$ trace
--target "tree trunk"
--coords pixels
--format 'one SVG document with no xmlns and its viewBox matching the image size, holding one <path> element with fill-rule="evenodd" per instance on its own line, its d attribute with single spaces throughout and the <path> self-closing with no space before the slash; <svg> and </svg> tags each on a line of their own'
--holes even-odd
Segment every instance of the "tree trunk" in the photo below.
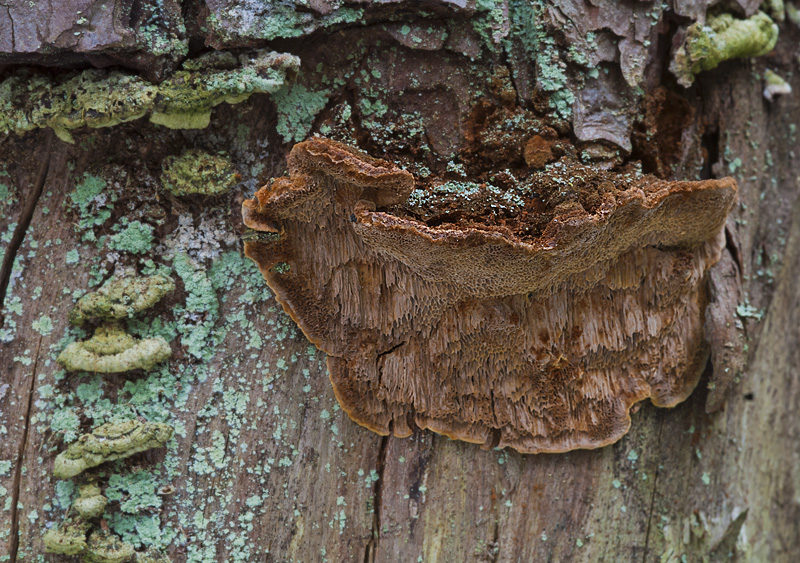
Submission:
<svg viewBox="0 0 800 563">
<path fill-rule="evenodd" d="M 706 20 L 705 4 L 607 3 L 450 2 L 359 4 L 304 2 L 302 12 L 271 3 L 259 11 L 221 0 L 145 3 L 140 14 L 120 1 L 111 15 L 87 1 L 81 20 L 58 31 L 60 5 L 48 13 L 16 5 L 0 13 L 1 80 L 47 81 L 56 100 L 57 86 L 91 65 L 116 69 L 165 88 L 183 59 L 195 60 L 208 50 L 246 56 L 221 62 L 201 59 L 200 71 L 239 69 L 263 49 L 299 56 L 299 69 L 284 61 L 270 77 L 275 83 L 241 101 L 229 93 L 192 116 L 212 114 L 207 128 L 176 121 L 174 107 L 118 124 L 112 114 L 102 129 L 43 122 L 21 129 L 7 117 L 31 102 L 0 89 L 0 203 L 0 561 L 68 561 L 66 556 L 45 553 L 42 534 L 63 522 L 85 476 L 94 474 L 110 501 L 101 520 L 141 553 L 151 549 L 178 561 L 800 561 L 800 426 L 798 422 L 800 346 L 800 235 L 797 142 L 800 102 L 790 92 L 765 100 L 763 75 L 769 67 L 800 92 L 796 46 L 800 32 L 790 17 L 781 23 L 778 43 L 765 57 L 732 59 L 697 75 L 688 89 L 667 69 L 691 23 Z M 263 184 L 286 173 L 286 156 L 294 143 L 314 134 L 333 137 L 422 175 L 487 182 L 488 174 L 528 169 L 523 151 L 529 136 L 532 119 L 591 166 L 612 168 L 639 161 L 648 173 L 669 179 L 736 178 L 740 202 L 728 218 L 726 251 L 709 276 L 708 338 L 713 355 L 694 394 L 673 409 L 641 403 L 628 434 L 611 446 L 558 454 L 527 454 L 481 447 L 422 430 L 405 439 L 375 434 L 351 421 L 332 392 L 324 353 L 315 348 L 275 300 L 253 262 L 243 256 L 241 206 Z M 152 370 L 112 374 L 66 372 L 55 360 L 69 342 L 91 337 L 91 328 L 70 326 L 69 316 L 78 299 L 112 277 L 168 274 L 178 287 L 155 306 L 124 321 L 127 331 L 139 337 L 161 336 L 171 343 L 172 356 Z M 74 479 L 53 478 L 53 461 L 66 445 L 104 422 L 128 419 L 169 423 L 176 431 L 166 446 L 102 465 Z M 232 188 L 181 196 L 162 170 L 190 148 L 230 161 L 238 175 Z M 742 22 L 758 9 L 741 0 L 729 9 Z M 147 121 L 161 111 L 175 129 Z M 112 70 L 100 70 L 87 81 L 107 81 Z"/>
</svg>

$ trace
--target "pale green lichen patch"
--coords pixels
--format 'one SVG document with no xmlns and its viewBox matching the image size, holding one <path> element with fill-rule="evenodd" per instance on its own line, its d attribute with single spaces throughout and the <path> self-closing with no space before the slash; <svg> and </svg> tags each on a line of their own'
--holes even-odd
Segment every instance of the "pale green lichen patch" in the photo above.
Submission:
<svg viewBox="0 0 800 563">
<path fill-rule="evenodd" d="M 164 189 L 175 196 L 182 196 L 195 194 L 206 195 L 217 195 L 225 193 L 240 180 L 240 175 L 236 172 L 230 159 L 223 153 L 213 155 L 201 150 L 192 149 L 179 156 L 169 156 L 162 163 L 162 174 L 161 178 Z"/>
<path fill-rule="evenodd" d="M 174 432 L 171 426 L 162 423 L 142 422 L 135 420 L 129 420 L 118 423 L 107 423 L 95 429 L 92 433 L 83 435 L 56 458 L 53 473 L 56 478 L 65 479 L 76 476 L 85 470 L 109 461 L 126 458 L 137 453 L 150 449 L 164 446 Z"/>
<path fill-rule="evenodd" d="M 118 501 L 123 512 L 134 514 L 151 509 L 159 509 L 162 505 L 162 499 L 157 493 L 157 478 L 149 471 L 138 471 L 128 474 L 114 474 L 110 477 L 106 494 L 111 501 Z"/>
<path fill-rule="evenodd" d="M 87 483 L 79 487 L 79 492 L 78 497 L 74 502 L 72 506 L 82 519 L 87 520 L 98 517 L 102 515 L 108 502 L 107 498 L 103 496 L 100 487 L 94 483 Z"/>
<path fill-rule="evenodd" d="M 89 523 L 80 518 L 67 519 L 60 527 L 48 530 L 43 537 L 43 541 L 47 552 L 64 555 L 78 555 L 84 552 L 87 546 L 87 540 L 86 535 L 89 528 Z"/>
<path fill-rule="evenodd" d="M 751 17 L 743 20 L 726 13 L 708 18 L 706 25 L 695 23 L 687 28 L 683 41 L 674 54 L 670 69 L 684 87 L 690 86 L 698 73 L 715 68 L 722 62 L 730 59 L 762 56 L 770 52 L 777 42 L 779 30 L 777 26 L 769 16 L 761 11 Z"/>
<path fill-rule="evenodd" d="M 219 315 L 219 301 L 211 281 L 206 272 L 195 263 L 187 254 L 179 253 L 173 261 L 173 266 L 180 277 L 188 294 L 185 309 L 179 312 L 184 314 L 177 327 L 182 336 L 181 343 L 187 347 L 190 354 L 198 358 L 209 359 L 213 353 L 213 348 L 209 346 L 214 335 L 214 327 Z"/>
<path fill-rule="evenodd" d="M 104 224 L 111 216 L 118 194 L 113 190 L 108 190 L 106 179 L 96 175 L 85 173 L 82 178 L 75 186 L 74 191 L 69 194 L 69 200 L 74 208 L 76 208 L 80 216 L 76 226 L 81 232 Z M 94 240 L 94 233 L 90 229 L 84 240 Z"/>
<path fill-rule="evenodd" d="M 315 117 L 325 107 L 331 92 L 326 90 L 314 91 L 301 84 L 297 83 L 290 87 L 285 85 L 272 94 L 272 98 L 277 107 L 278 117 L 277 131 L 282 137 L 284 142 L 298 142 L 304 140 L 311 130 Z"/>
<path fill-rule="evenodd" d="M 139 221 L 132 221 L 121 227 L 118 233 L 111 236 L 108 241 L 108 247 L 113 250 L 128 252 L 135 254 L 144 254 L 150 251 L 154 240 L 153 233 L 153 227 Z"/>
<path fill-rule="evenodd" d="M 57 362 L 70 371 L 85 371 L 101 373 L 120 373 L 138 369 L 148 371 L 171 356 L 171 348 L 165 340 L 159 337 L 143 340 L 139 340 L 131 336 L 116 324 L 99 326 L 92 338 L 82 342 L 74 342 L 68 345 L 57 358 Z"/>
<path fill-rule="evenodd" d="M 71 312 L 69 318 L 71 324 L 78 326 L 89 320 L 123 319 L 134 315 L 152 307 L 166 295 L 175 289 L 175 285 L 171 278 L 160 274 L 148 277 L 114 277 L 95 292 L 82 297 Z"/>
<path fill-rule="evenodd" d="M 203 128 L 209 124 L 211 108 L 223 102 L 238 103 L 255 93 L 272 93 L 284 84 L 288 73 L 293 73 L 299 65 L 298 59 L 290 55 L 259 51 L 253 56 L 241 55 L 235 68 L 216 68 L 204 62 L 214 63 L 213 59 L 200 57 L 201 64 L 194 66 L 195 70 L 179 70 L 157 86 L 137 76 L 92 69 L 59 80 L 21 70 L 0 83 L 0 133 L 14 132 L 20 134 L 38 128 L 50 127 L 65 142 L 74 142 L 70 131 L 83 127 L 107 127 L 149 115 L 152 122 L 172 128 L 186 129 Z"/>
</svg>

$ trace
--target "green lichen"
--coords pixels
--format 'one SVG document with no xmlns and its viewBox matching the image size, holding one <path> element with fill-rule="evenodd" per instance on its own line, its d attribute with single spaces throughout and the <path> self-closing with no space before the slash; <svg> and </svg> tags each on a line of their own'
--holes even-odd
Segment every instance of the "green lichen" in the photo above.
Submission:
<svg viewBox="0 0 800 563">
<path fill-rule="evenodd" d="M 680 84 L 686 87 L 691 85 L 695 76 L 702 71 L 713 69 L 726 60 L 737 58 L 758 57 L 766 54 L 774 48 L 778 38 L 778 27 L 768 15 L 762 12 L 758 12 L 751 17 L 743 20 L 726 13 L 710 17 L 705 25 L 696 23 L 688 27 L 683 42 L 675 53 L 670 68 Z"/>
<path fill-rule="evenodd" d="M 150 371 L 159 363 L 168 359 L 171 354 L 171 348 L 163 338 L 158 337 L 149 339 L 139 340 L 133 337 L 117 324 L 107 324 L 97 328 L 93 337 L 86 341 L 70 343 L 58 356 L 57 362 L 70 371 L 85 371 L 101 373 L 120 373 L 138 369 Z"/>
<path fill-rule="evenodd" d="M 64 555 L 78 555 L 84 552 L 87 546 L 87 542 L 86 535 L 90 526 L 88 522 L 80 518 L 75 518 L 71 519 L 67 519 L 60 527 L 48 530 L 43 537 L 46 552 Z"/>
<path fill-rule="evenodd" d="M 107 498 L 103 496 L 100 487 L 94 483 L 87 483 L 79 487 L 79 492 L 78 497 L 74 502 L 72 506 L 84 521 L 99 517 L 103 513 L 108 502 Z"/>
<path fill-rule="evenodd" d="M 161 508 L 162 500 L 157 493 L 157 478 L 149 471 L 139 471 L 128 474 L 115 474 L 110 477 L 106 494 L 111 501 L 119 501 L 122 512 L 134 514 L 147 510 Z"/>
<path fill-rule="evenodd" d="M 152 307 L 166 295 L 175 289 L 175 285 L 171 278 L 160 274 L 148 277 L 115 277 L 111 279 L 98 290 L 81 298 L 71 312 L 69 316 L 70 323 L 76 326 L 80 326 L 89 320 L 97 320 L 120 319 L 131 317 L 138 313 Z"/>
<path fill-rule="evenodd" d="M 222 42 L 229 41 L 240 42 L 244 38 L 265 40 L 270 41 L 275 39 L 300 37 L 314 31 L 338 25 L 357 22 L 363 18 L 364 8 L 339 7 L 339 2 L 332 5 L 336 8 L 324 15 L 307 11 L 308 3 L 304 0 L 279 2 L 249 2 L 231 3 L 229 8 L 210 14 L 205 23 L 213 34 L 221 38 Z"/>
<path fill-rule="evenodd" d="M 567 119 L 571 117 L 574 95 L 568 85 L 567 66 L 553 36 L 547 32 L 545 12 L 547 5 L 540 0 L 532 2 L 525 0 L 514 0 L 509 3 L 510 34 L 518 40 L 530 57 L 536 61 L 537 74 L 536 76 L 537 86 L 548 95 L 549 106 L 562 118 Z M 506 48 L 510 53 L 512 48 L 509 43 Z"/>
<path fill-rule="evenodd" d="M 196 70 L 179 70 L 157 86 L 137 76 L 93 69 L 70 75 L 64 79 L 55 79 L 25 71 L 17 72 L 0 84 L 0 133 L 14 132 L 20 134 L 38 128 L 51 128 L 64 142 L 74 142 L 70 131 L 82 127 L 109 127 L 149 115 L 152 122 L 176 129 L 196 129 L 208 126 L 212 107 L 224 102 L 239 103 L 255 93 L 272 93 L 284 84 L 288 73 L 294 72 L 300 63 L 296 57 L 259 50 L 254 56 L 240 55 L 236 68 L 213 68 L 214 58 L 202 56 L 190 67 Z"/>
<path fill-rule="evenodd" d="M 113 250 L 128 252 L 135 254 L 143 254 L 149 252 L 153 243 L 153 227 L 138 221 L 133 221 L 124 226 L 120 231 L 109 238 L 108 247 Z"/>
<path fill-rule="evenodd" d="M 218 195 L 226 192 L 237 183 L 240 177 L 235 170 L 231 161 L 222 153 L 215 155 L 199 150 L 193 149 L 183 153 L 179 157 L 173 156 L 167 157 L 162 163 L 162 184 L 165 190 L 176 196 L 182 196 L 195 194 L 208 195 Z"/>
<path fill-rule="evenodd" d="M 59 479 L 67 479 L 75 476 L 88 469 L 109 461 L 126 458 L 137 453 L 150 449 L 164 446 L 173 433 L 172 427 L 164 423 L 142 422 L 135 420 L 130 420 L 118 423 L 107 423 L 95 429 L 92 433 L 83 435 L 56 458 L 52 475 Z"/>
<path fill-rule="evenodd" d="M 180 253 L 175 256 L 173 263 L 175 270 L 182 280 L 188 294 L 185 307 L 180 313 L 185 313 L 184 318 L 179 322 L 177 327 L 182 336 L 181 343 L 186 346 L 189 354 L 198 358 L 209 359 L 213 354 L 212 339 L 215 325 L 219 315 L 219 302 L 211 280 L 205 271 L 201 268 L 185 253 Z"/>
<path fill-rule="evenodd" d="M 134 547 L 130 544 L 124 542 L 117 536 L 111 533 L 98 530 L 94 530 L 90 535 L 87 544 L 85 553 L 83 555 L 84 561 L 88 563 L 122 563 L 130 561 L 134 558 L 135 554 Z"/>
<path fill-rule="evenodd" d="M 84 231 L 104 224 L 111 216 L 117 195 L 114 191 L 107 191 L 107 181 L 101 177 L 91 174 L 85 173 L 75 187 L 74 191 L 69 194 L 69 199 L 72 205 L 78 212 L 80 216 L 77 226 L 79 230 Z M 85 239 L 94 241 L 94 235 L 90 230 Z"/>
<path fill-rule="evenodd" d="M 298 83 L 289 87 L 284 85 L 271 96 L 277 107 L 278 117 L 277 131 L 282 137 L 284 142 L 299 142 L 305 139 L 311 130 L 315 117 L 325 106 L 330 95 L 329 90 L 313 91 Z"/>
</svg>

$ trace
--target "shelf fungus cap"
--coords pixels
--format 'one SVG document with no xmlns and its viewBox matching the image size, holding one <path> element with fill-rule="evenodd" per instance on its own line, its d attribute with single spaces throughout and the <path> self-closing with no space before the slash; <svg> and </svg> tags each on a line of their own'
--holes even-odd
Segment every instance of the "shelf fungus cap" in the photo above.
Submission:
<svg viewBox="0 0 800 563">
<path fill-rule="evenodd" d="M 119 326 L 113 323 L 99 326 L 90 340 L 70 343 L 58 356 L 57 362 L 70 371 L 85 371 L 101 373 L 120 373 L 138 369 L 148 371 L 171 356 L 171 349 L 168 343 L 161 337 L 139 340 L 130 335 Z"/>
<path fill-rule="evenodd" d="M 735 181 L 730 178 L 697 182 L 669 182 L 629 170 L 617 173 L 559 161 L 540 172 L 550 181 L 593 196 L 564 205 L 526 204 L 511 227 L 498 226 L 479 216 L 428 223 L 405 202 L 415 183 L 410 173 L 336 142 L 317 138 L 295 145 L 289 157 L 290 177 L 276 179 L 243 204 L 243 218 L 248 227 L 273 234 L 245 241 L 245 253 L 256 262 L 280 303 L 314 344 L 327 353 L 330 376 L 338 401 L 353 420 L 382 435 L 408 436 L 415 428 L 429 429 L 457 439 L 532 453 L 594 448 L 613 443 L 629 430 L 632 405 L 648 398 L 657 406 L 675 406 L 692 392 L 705 365 L 709 349 L 703 335 L 707 271 L 718 259 L 725 240 L 721 231 L 738 195 Z M 476 206 L 473 196 L 464 205 Z"/>
<path fill-rule="evenodd" d="M 84 561 L 88 563 L 123 563 L 132 561 L 136 554 L 133 545 L 123 541 L 113 533 L 95 529 L 91 532 L 88 540 L 86 550 L 83 555 Z"/>
<path fill-rule="evenodd" d="M 69 445 L 66 450 L 56 457 L 53 474 L 57 479 L 66 479 L 76 476 L 85 470 L 113 460 L 122 459 L 147 450 L 164 446 L 173 433 L 173 428 L 164 423 L 142 422 L 135 419 L 116 423 L 106 423 L 94 429 L 91 433 L 82 435 L 77 441 Z"/>
<path fill-rule="evenodd" d="M 87 544 L 87 533 L 91 525 L 82 518 L 71 518 L 64 521 L 59 527 L 48 530 L 43 536 L 43 541 L 46 552 L 64 555 L 79 555 L 85 551 Z"/>
<path fill-rule="evenodd" d="M 73 503 L 72 507 L 83 519 L 87 520 L 98 517 L 102 515 L 108 502 L 107 498 L 103 496 L 100 487 L 95 483 L 87 483 L 80 486 L 78 497 Z"/>
<path fill-rule="evenodd" d="M 111 279 L 95 292 L 83 296 L 70 313 L 69 320 L 73 325 L 80 326 L 87 321 L 97 320 L 121 319 L 130 317 L 152 307 L 166 295 L 175 289 L 175 285 L 171 278 L 160 274 L 148 277 L 115 277 Z"/>
</svg>

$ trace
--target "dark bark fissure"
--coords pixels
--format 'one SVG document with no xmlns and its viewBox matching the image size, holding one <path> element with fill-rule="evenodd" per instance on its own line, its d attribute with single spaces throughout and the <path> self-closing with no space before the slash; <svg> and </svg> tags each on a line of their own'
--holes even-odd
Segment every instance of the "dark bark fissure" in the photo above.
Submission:
<svg viewBox="0 0 800 563">
<path fill-rule="evenodd" d="M 14 476 L 11 500 L 11 511 L 10 516 L 11 524 L 9 549 L 10 563 L 16 563 L 19 547 L 19 531 L 18 504 L 21 492 L 22 484 L 22 469 L 25 450 L 27 446 L 33 402 L 39 355 L 42 339 L 40 338 L 37 344 L 36 353 L 36 364 L 30 378 L 30 384 L 28 388 L 27 402 L 25 411 L 23 431 L 18 451 L 14 472 Z"/>
<path fill-rule="evenodd" d="M 658 467 L 657 467 L 654 473 L 653 484 L 653 489 L 647 514 L 647 521 L 645 537 L 645 543 L 643 552 L 642 563 L 646 563 L 648 556 L 650 536 L 657 492 L 658 488 L 658 479 L 660 471 Z M 659 417 L 657 438 L 656 443 L 660 446 L 662 442 L 663 417 Z"/>
<path fill-rule="evenodd" d="M 374 484 L 373 495 L 373 517 L 371 534 L 364 551 L 363 563 L 374 563 L 380 537 L 381 517 L 382 493 L 386 460 L 386 452 L 390 435 L 380 437 L 381 438 L 377 460 L 377 466 L 376 470 L 378 477 Z"/>
<path fill-rule="evenodd" d="M 5 318 L 3 312 L 8 288 L 14 263 L 18 252 L 23 242 L 44 187 L 49 169 L 53 133 L 48 131 L 43 159 L 32 190 L 26 201 L 13 235 L 6 252 L 0 270 L 0 328 L 4 325 Z"/>
</svg>

